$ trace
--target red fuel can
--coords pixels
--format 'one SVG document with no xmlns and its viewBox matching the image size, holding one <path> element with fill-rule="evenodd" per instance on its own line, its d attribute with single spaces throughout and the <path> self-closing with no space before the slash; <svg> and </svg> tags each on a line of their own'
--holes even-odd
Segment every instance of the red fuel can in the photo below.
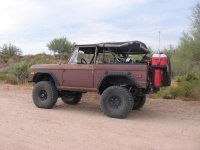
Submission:
<svg viewBox="0 0 200 150">
<path fill-rule="evenodd" d="M 155 67 L 153 71 L 153 86 L 156 87 L 160 87 L 162 86 L 163 76 L 163 71 L 161 66 L 167 65 L 167 56 L 164 54 L 154 54 L 152 57 L 152 66 Z"/>
<path fill-rule="evenodd" d="M 162 70 L 160 69 L 155 69 L 154 72 L 154 87 L 161 87 L 162 86 L 162 82 L 163 76 L 162 78 L 163 74 L 162 76 Z"/>
</svg>

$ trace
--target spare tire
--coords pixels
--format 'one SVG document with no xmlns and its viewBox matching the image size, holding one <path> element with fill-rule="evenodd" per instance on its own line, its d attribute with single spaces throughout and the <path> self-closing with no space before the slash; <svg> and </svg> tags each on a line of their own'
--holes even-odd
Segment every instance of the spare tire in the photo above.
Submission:
<svg viewBox="0 0 200 150">
<path fill-rule="evenodd" d="M 165 71 L 162 73 L 164 73 L 163 77 L 164 75 L 163 82 L 163 86 L 170 86 L 171 84 L 171 63 L 170 58 L 171 57 L 167 56 L 167 68 L 163 70 Z"/>
</svg>

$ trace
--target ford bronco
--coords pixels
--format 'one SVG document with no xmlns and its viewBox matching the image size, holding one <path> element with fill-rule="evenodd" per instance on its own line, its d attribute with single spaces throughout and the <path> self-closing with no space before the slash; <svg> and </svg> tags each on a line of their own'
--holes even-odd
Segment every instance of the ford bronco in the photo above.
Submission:
<svg viewBox="0 0 200 150">
<path fill-rule="evenodd" d="M 137 41 L 132 41 L 128 42 L 104 43 L 88 45 L 76 45 L 68 63 L 64 64 L 55 64 L 33 65 L 30 69 L 29 82 L 35 83 L 32 93 L 33 102 L 38 107 L 48 109 L 53 108 L 60 96 L 64 103 L 74 105 L 81 101 L 82 93 L 91 92 L 98 92 L 101 96 L 100 106 L 102 111 L 109 117 L 118 118 L 125 118 L 133 110 L 139 110 L 145 104 L 146 98 L 146 94 L 157 92 L 162 86 L 170 86 L 171 82 L 171 67 L 169 58 L 164 54 L 156 54 L 149 56 L 150 52 L 144 43 Z"/>
</svg>

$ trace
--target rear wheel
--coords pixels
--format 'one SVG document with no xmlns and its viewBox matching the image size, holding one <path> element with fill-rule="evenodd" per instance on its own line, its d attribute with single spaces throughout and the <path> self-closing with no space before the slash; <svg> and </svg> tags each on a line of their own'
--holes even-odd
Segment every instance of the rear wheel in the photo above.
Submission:
<svg viewBox="0 0 200 150">
<path fill-rule="evenodd" d="M 83 93 L 77 92 L 66 92 L 61 96 L 61 100 L 62 99 L 64 103 L 68 104 L 75 105 L 81 100 L 82 94 Z"/>
<path fill-rule="evenodd" d="M 133 98 L 131 94 L 126 88 L 118 86 L 110 86 L 112 87 L 108 87 L 102 94 L 101 99 L 101 103 L 100 103 L 102 111 L 108 116 L 110 117 L 117 118 L 123 118 L 127 117 L 127 116 L 130 112 L 131 111 L 134 104 Z"/>
<path fill-rule="evenodd" d="M 51 82 L 45 81 L 41 81 L 39 82 L 34 86 L 32 94 L 33 101 L 36 106 L 40 108 L 50 109 L 51 108 L 56 104 L 58 97 L 58 93 L 56 88 Z"/>
<path fill-rule="evenodd" d="M 144 96 L 135 96 L 134 100 L 134 104 L 132 110 L 140 110 L 144 105 L 146 101 L 146 95 L 142 95 Z"/>
</svg>

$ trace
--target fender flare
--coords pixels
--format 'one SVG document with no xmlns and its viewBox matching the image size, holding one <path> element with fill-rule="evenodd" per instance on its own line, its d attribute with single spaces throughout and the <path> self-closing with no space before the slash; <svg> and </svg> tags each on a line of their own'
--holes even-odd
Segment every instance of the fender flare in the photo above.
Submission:
<svg viewBox="0 0 200 150">
<path fill-rule="evenodd" d="M 59 86 L 60 84 L 55 75 L 51 72 L 39 72 L 35 73 L 32 79 L 32 82 L 37 82 L 37 78 L 38 78 L 43 75 L 45 74 L 50 76 L 53 80 L 56 86 Z"/>
<path fill-rule="evenodd" d="M 132 77 L 131 78 L 131 73 L 130 72 L 128 73 L 118 72 L 115 72 L 111 73 L 105 73 L 104 75 L 99 82 L 98 87 L 98 92 L 101 93 L 102 93 L 102 89 L 101 89 L 104 83 L 104 81 L 107 81 L 105 80 L 111 77 L 123 77 L 130 81 L 130 85 L 132 85 L 136 87 L 136 88 L 140 88 L 141 87 L 139 83 Z"/>
</svg>

